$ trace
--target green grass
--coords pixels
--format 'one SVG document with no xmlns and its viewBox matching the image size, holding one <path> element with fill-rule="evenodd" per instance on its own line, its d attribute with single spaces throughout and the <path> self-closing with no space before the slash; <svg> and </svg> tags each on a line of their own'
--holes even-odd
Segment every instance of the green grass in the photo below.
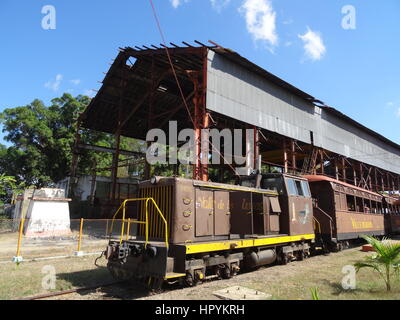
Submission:
<svg viewBox="0 0 400 320">
<path fill-rule="evenodd" d="M 344 265 L 352 265 L 362 257 L 366 257 L 367 253 L 361 252 L 357 249 L 346 250 L 346 251 L 325 256 L 311 258 L 305 262 L 292 262 L 293 270 L 286 275 L 273 281 L 266 282 L 260 281 L 251 281 L 248 286 L 258 290 L 272 294 L 274 300 L 312 300 L 311 289 L 317 289 L 320 300 L 352 300 L 387 299 L 396 300 L 400 299 L 400 281 L 397 279 L 393 284 L 393 288 L 392 292 L 386 292 L 386 287 L 379 276 L 371 270 L 362 270 L 356 274 L 356 290 L 344 290 L 341 284 L 342 278 L 346 275 L 341 272 Z M 314 259 L 318 259 L 318 262 L 312 263 Z M 297 263 L 298 268 L 294 267 Z M 281 266 L 276 266 L 275 269 Z"/>
<path fill-rule="evenodd" d="M 215 299 L 211 292 L 233 285 L 239 285 L 271 294 L 274 300 L 312 300 L 311 289 L 317 289 L 320 300 L 382 300 L 387 299 L 400 300 L 400 280 L 394 281 L 392 291 L 388 293 L 384 284 L 378 275 L 370 269 L 361 270 L 356 276 L 358 287 L 354 290 L 344 290 L 341 286 L 341 280 L 346 275 L 342 273 L 343 266 L 353 264 L 371 253 L 360 252 L 359 247 L 326 256 L 318 256 L 299 262 L 293 262 L 285 266 L 275 266 L 262 268 L 257 271 L 238 275 L 230 280 L 208 282 L 195 288 L 179 289 L 170 295 L 171 299 L 185 299 L 190 295 L 192 299 Z M 95 256 L 89 256 L 36 262 L 24 262 L 18 266 L 12 263 L 0 264 L 0 299 L 14 299 L 48 292 L 41 287 L 43 275 L 42 268 L 46 265 L 54 265 L 57 274 L 56 291 L 95 285 L 113 281 L 105 265 L 106 261 L 103 257 L 99 262 L 102 267 L 98 268 L 94 264 Z"/>
<path fill-rule="evenodd" d="M 85 257 L 77 257 L 62 259 L 34 262 L 24 262 L 18 265 L 11 263 L 0 265 L 0 274 L 2 275 L 0 279 L 0 299 L 5 300 L 16 299 L 33 295 L 41 294 L 54 291 L 66 290 L 74 288 L 92 286 L 113 281 L 105 265 L 105 259 L 102 258 L 98 264 L 102 267 L 95 267 L 94 262 L 96 257 L 91 256 Z M 45 275 L 42 271 L 42 268 L 47 265 L 53 265 L 56 271 L 56 288 L 53 290 L 47 290 L 42 288 L 42 280 Z"/>
</svg>

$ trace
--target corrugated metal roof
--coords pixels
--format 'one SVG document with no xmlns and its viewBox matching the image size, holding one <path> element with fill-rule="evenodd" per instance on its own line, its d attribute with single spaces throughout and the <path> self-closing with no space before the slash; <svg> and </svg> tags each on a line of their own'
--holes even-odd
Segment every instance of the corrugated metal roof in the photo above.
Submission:
<svg viewBox="0 0 400 320">
<path fill-rule="evenodd" d="M 293 100 L 290 105 L 296 105 L 304 121 L 297 126 L 293 126 L 295 113 L 290 112 L 289 108 L 285 111 L 279 107 L 281 104 L 279 95 L 272 100 L 280 117 L 268 116 L 259 127 L 272 127 L 280 130 L 273 131 L 289 137 L 299 136 L 301 141 L 310 143 L 308 129 L 315 127 L 323 131 L 330 130 L 331 120 L 338 125 L 334 117 L 384 143 L 385 149 L 381 151 L 391 153 L 395 148 L 397 158 L 397 151 L 400 151 L 400 145 L 392 141 L 352 119 L 336 109 L 326 105 L 318 99 L 283 80 L 250 61 L 231 49 L 224 48 L 218 45 L 208 46 L 196 42 L 200 47 L 193 46 L 185 43 L 186 47 L 180 47 L 174 44 L 168 48 L 175 66 L 183 70 L 199 68 L 203 62 L 203 53 L 208 50 L 231 61 L 236 66 L 244 68 L 253 74 L 282 89 L 280 96 L 287 96 L 287 101 Z M 88 128 L 100 131 L 114 133 L 118 123 L 118 108 L 122 105 L 122 116 L 127 117 L 133 107 L 147 91 L 152 80 L 150 75 L 151 59 L 155 57 L 157 70 L 169 68 L 169 62 L 164 48 L 154 46 L 148 47 L 123 48 L 108 72 L 99 91 L 84 113 L 82 126 Z M 147 126 L 146 108 L 142 106 L 138 110 L 134 118 L 130 119 L 122 131 L 123 135 L 140 139 L 144 138 Z M 154 98 L 154 114 L 164 114 L 182 102 L 178 92 L 157 92 Z M 323 112 L 332 116 L 318 124 L 313 123 L 317 117 L 312 116 L 306 109 L 311 105 L 316 106 L 315 111 L 319 108 Z M 234 118 L 248 123 L 251 111 L 243 107 Z M 338 141 L 330 140 L 326 132 L 325 144 L 332 146 L 341 151 L 340 154 L 347 155 Z M 176 114 L 174 118 L 186 128 L 190 122 L 184 112 Z M 174 80 L 172 76 L 168 76 L 163 81 L 163 85 L 172 87 Z M 183 79 L 184 93 L 189 95 L 191 83 Z M 386 162 L 395 160 L 382 159 L 374 165 L 390 168 Z M 129 57 L 134 57 L 136 61 L 133 66 L 126 65 Z M 227 102 L 218 106 L 222 114 L 227 107 Z M 371 148 L 366 146 L 357 150 L 363 153 Z M 392 169 L 388 171 L 396 172 L 400 171 Z M 143 104 L 149 103 L 147 98 Z"/>
</svg>

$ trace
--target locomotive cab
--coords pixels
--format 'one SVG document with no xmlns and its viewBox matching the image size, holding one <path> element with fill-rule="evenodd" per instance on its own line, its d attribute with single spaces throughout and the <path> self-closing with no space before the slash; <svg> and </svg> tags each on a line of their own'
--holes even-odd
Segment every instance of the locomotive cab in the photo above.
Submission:
<svg viewBox="0 0 400 320">
<path fill-rule="evenodd" d="M 313 207 L 311 194 L 308 180 L 302 177 L 287 174 L 275 173 L 270 174 L 254 175 L 242 179 L 241 184 L 250 187 L 259 187 L 262 189 L 275 191 L 278 195 L 281 211 L 279 219 L 279 230 L 281 234 L 296 235 L 313 233 Z"/>
</svg>

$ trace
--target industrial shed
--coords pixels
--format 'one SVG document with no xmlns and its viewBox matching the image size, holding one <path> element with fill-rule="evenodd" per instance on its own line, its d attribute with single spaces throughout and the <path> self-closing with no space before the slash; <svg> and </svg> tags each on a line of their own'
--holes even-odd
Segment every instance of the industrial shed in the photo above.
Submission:
<svg viewBox="0 0 400 320">
<path fill-rule="evenodd" d="M 119 149 L 120 135 L 144 140 L 149 129 L 158 128 L 168 132 L 168 121 L 177 121 L 179 129 L 194 128 L 200 141 L 200 129 L 211 128 L 224 129 L 245 128 L 254 130 L 254 151 L 256 156 L 261 155 L 263 164 L 280 169 L 284 172 L 299 174 L 321 174 L 371 190 L 392 192 L 400 190 L 400 146 L 343 114 L 249 61 L 235 52 L 210 41 L 210 46 L 195 41 L 195 45 L 184 42 L 182 47 L 172 43 L 169 47 L 164 45 L 121 48 L 105 77 L 100 89 L 80 118 L 79 125 L 85 128 L 115 134 L 115 149 L 105 150 L 95 146 L 75 146 L 77 150 L 82 147 L 114 153 L 112 173 L 113 185 L 110 195 L 111 200 L 115 199 L 115 190 L 118 159 L 121 152 L 130 153 Z M 198 158 L 193 167 L 193 180 L 209 180 L 208 170 L 212 165 L 202 164 Z M 71 171 L 74 177 L 79 154 L 76 150 Z M 232 168 L 222 164 L 218 169 L 221 173 Z M 150 170 L 146 169 L 144 178 L 149 178 Z M 200 154 L 212 151 L 199 148 Z"/>
</svg>

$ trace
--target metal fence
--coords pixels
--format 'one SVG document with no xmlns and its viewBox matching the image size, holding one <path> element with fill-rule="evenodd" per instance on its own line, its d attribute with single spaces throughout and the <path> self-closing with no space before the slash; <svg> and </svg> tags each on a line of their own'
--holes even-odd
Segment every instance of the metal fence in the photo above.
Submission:
<svg viewBox="0 0 400 320">
<path fill-rule="evenodd" d="M 100 220 L 94 219 L 74 219 L 70 220 L 70 226 L 68 230 L 62 234 L 49 236 L 38 234 L 27 234 L 27 227 L 30 221 L 26 219 L 0 219 L 0 262 L 7 261 L 11 261 L 17 257 L 21 257 L 25 260 L 70 255 L 76 255 L 104 251 L 108 243 L 109 239 L 120 239 L 121 234 L 122 220 L 118 220 L 104 219 Z M 136 226 L 131 226 L 129 237 L 134 238 L 136 234 Z"/>
</svg>

